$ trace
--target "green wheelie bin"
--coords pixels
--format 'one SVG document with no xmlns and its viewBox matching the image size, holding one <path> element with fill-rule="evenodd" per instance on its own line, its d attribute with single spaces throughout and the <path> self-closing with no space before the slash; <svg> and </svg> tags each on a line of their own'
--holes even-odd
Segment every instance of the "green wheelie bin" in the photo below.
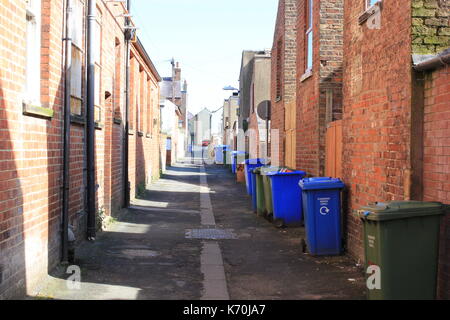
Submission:
<svg viewBox="0 0 450 320">
<path fill-rule="evenodd" d="M 266 212 L 266 204 L 264 191 L 263 180 L 263 176 L 261 175 L 261 171 L 263 167 L 258 167 L 252 170 L 255 175 L 256 179 L 256 201 L 257 215 L 260 216 L 265 216 Z"/>
<path fill-rule="evenodd" d="M 406 201 L 394 201 L 385 203 L 378 203 L 362 208 L 357 212 L 364 224 L 364 245 L 365 253 L 368 299 L 373 300 L 415 300 L 436 299 L 437 274 L 440 224 L 441 218 L 445 211 L 444 205 L 436 202 Z"/>
<path fill-rule="evenodd" d="M 270 219 L 273 215 L 272 193 L 271 182 L 271 181 L 267 173 L 270 172 L 282 170 L 292 170 L 291 168 L 285 167 L 269 166 L 265 166 L 267 167 L 261 167 L 261 174 L 263 186 L 264 199 L 265 205 L 265 213 L 266 217 Z"/>
</svg>

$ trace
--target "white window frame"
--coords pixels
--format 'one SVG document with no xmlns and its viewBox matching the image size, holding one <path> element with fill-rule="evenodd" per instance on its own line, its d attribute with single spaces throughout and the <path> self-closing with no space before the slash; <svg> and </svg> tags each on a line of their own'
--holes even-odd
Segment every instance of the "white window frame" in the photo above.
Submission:
<svg viewBox="0 0 450 320">
<path fill-rule="evenodd" d="M 99 9 L 96 7 L 96 19 L 94 25 L 94 51 L 95 73 L 95 86 L 94 105 L 100 108 L 101 104 L 101 78 L 102 70 L 101 61 L 102 25 L 102 15 Z"/>
<path fill-rule="evenodd" d="M 26 0 L 26 59 L 25 86 L 24 97 L 27 103 L 40 106 L 41 74 L 41 0 Z"/>
<path fill-rule="evenodd" d="M 378 0 L 365 0 L 366 4 L 366 10 L 370 8 L 376 4 L 376 3 L 380 1 Z"/>
<path fill-rule="evenodd" d="M 84 15 L 84 3 L 80 0 L 74 0 L 72 3 L 71 32 L 72 46 L 72 55 L 71 78 L 71 96 L 72 114 L 79 116 L 83 116 L 84 112 L 83 107 L 83 94 L 82 90 L 83 84 L 83 70 L 84 56 L 83 45 Z M 74 109 L 76 105 L 79 112 Z"/>
<path fill-rule="evenodd" d="M 307 0 L 306 5 L 306 20 L 305 41 L 305 73 L 312 71 L 313 67 L 314 56 L 313 45 L 314 38 L 313 33 L 313 23 L 314 9 L 313 0 Z"/>
</svg>

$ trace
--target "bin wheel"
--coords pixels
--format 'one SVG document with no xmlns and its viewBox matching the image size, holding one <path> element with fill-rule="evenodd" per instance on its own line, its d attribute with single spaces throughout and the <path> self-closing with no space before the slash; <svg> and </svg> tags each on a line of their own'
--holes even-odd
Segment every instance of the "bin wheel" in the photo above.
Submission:
<svg viewBox="0 0 450 320">
<path fill-rule="evenodd" d="M 306 253 L 307 251 L 307 245 L 305 239 L 302 238 L 301 241 L 301 245 L 302 253 Z"/>
<path fill-rule="evenodd" d="M 273 222 L 273 214 L 268 214 L 267 213 L 266 218 L 269 222 Z"/>
<path fill-rule="evenodd" d="M 278 228 L 282 228 L 285 227 L 284 220 L 282 219 L 274 219 L 273 221 L 274 225 Z"/>
</svg>

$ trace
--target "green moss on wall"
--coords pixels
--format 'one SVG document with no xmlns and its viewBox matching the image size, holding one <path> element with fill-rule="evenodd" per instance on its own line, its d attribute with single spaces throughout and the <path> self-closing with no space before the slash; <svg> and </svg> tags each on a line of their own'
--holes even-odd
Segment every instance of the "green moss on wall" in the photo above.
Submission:
<svg viewBox="0 0 450 320">
<path fill-rule="evenodd" d="M 440 0 L 412 0 L 412 27 L 411 31 L 412 35 L 412 54 L 437 54 L 450 46 L 450 23 L 448 18 L 450 17 L 450 1 Z"/>
</svg>

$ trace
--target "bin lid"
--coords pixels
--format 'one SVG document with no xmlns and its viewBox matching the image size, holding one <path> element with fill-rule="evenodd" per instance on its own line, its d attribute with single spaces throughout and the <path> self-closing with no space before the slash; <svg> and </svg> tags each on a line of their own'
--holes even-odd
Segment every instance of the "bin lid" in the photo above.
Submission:
<svg viewBox="0 0 450 320">
<path fill-rule="evenodd" d="M 263 175 L 268 175 L 268 173 L 276 171 L 282 171 L 284 170 L 295 171 L 295 170 L 288 167 L 270 166 L 265 166 L 260 168 L 262 176 Z"/>
<path fill-rule="evenodd" d="M 261 174 L 261 168 L 263 167 L 257 167 L 251 170 L 253 172 L 251 173 L 257 174 L 259 174 L 257 175 Z"/>
<path fill-rule="evenodd" d="M 382 221 L 409 218 L 423 216 L 441 215 L 444 214 L 444 204 L 437 202 L 407 201 L 392 201 L 390 202 L 381 202 L 361 208 L 358 212 L 359 217 L 366 220 L 377 221 Z"/>
<path fill-rule="evenodd" d="M 245 164 L 250 165 L 248 164 L 253 165 L 258 165 L 265 164 L 266 160 L 264 159 L 258 158 L 254 158 L 256 159 L 249 159 L 245 160 Z"/>
<path fill-rule="evenodd" d="M 302 177 L 306 176 L 306 172 L 297 170 L 285 169 L 280 169 L 282 170 L 270 171 L 265 173 L 265 175 L 270 176 L 293 175 L 299 175 Z M 289 171 L 284 171 L 284 170 L 288 170 Z"/>
<path fill-rule="evenodd" d="M 338 189 L 343 189 L 345 186 L 343 182 L 339 179 L 338 178 L 324 177 L 316 177 L 312 178 L 308 178 L 302 179 L 299 183 L 300 187 L 304 190 L 317 190 Z"/>
</svg>

